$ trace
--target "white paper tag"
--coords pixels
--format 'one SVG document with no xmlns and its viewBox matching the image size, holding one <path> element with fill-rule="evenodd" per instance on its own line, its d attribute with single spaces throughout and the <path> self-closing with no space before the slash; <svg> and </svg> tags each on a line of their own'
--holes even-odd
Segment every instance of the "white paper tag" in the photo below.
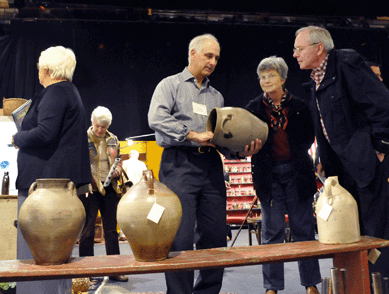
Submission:
<svg viewBox="0 0 389 294">
<path fill-rule="evenodd" d="M 193 112 L 196 114 L 207 116 L 207 112 L 206 105 L 201 104 L 194 102 L 192 102 Z"/>
<path fill-rule="evenodd" d="M 147 217 L 147 219 L 148 219 L 158 224 L 159 221 L 162 216 L 163 213 L 165 209 L 164 207 L 156 203 L 154 203 Z"/>
<path fill-rule="evenodd" d="M 318 214 L 318 216 L 325 220 L 326 222 L 328 219 L 330 214 L 333 209 L 332 206 L 329 205 L 325 202 L 322 208 Z"/>
<path fill-rule="evenodd" d="M 372 249 L 372 251 L 371 249 L 368 255 L 368 260 L 373 264 L 375 264 L 377 260 L 381 254 L 381 252 L 380 251 L 376 249 Z"/>
</svg>

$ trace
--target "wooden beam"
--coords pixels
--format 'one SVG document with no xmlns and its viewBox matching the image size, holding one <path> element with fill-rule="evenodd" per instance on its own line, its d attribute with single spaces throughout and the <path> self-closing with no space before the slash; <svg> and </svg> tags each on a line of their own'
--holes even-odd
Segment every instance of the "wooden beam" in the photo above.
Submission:
<svg viewBox="0 0 389 294">
<path fill-rule="evenodd" d="M 189 270 L 244 266 L 280 262 L 287 262 L 310 258 L 334 258 L 334 266 L 348 269 L 348 279 L 359 289 L 364 290 L 357 293 L 370 294 L 367 254 L 367 249 L 389 247 L 389 240 L 367 237 L 362 237 L 361 241 L 356 243 L 331 245 L 323 244 L 318 241 L 297 242 L 267 245 L 262 245 L 242 247 L 217 248 L 200 250 L 177 252 L 171 252 L 168 258 L 162 261 L 150 262 L 142 262 L 136 261 L 133 255 L 117 255 L 71 258 L 70 262 L 62 265 L 36 265 L 34 260 L 16 260 L 0 261 L 0 282 L 13 281 L 42 280 L 64 278 L 89 277 L 155 273 Z"/>
</svg>

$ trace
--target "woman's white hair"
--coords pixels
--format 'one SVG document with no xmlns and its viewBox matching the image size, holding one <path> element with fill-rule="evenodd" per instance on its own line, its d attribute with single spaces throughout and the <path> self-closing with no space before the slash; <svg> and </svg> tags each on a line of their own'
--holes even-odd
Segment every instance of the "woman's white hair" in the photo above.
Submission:
<svg viewBox="0 0 389 294">
<path fill-rule="evenodd" d="M 198 53 L 202 52 L 203 48 L 204 49 L 204 42 L 210 39 L 214 40 L 219 46 L 220 48 L 220 45 L 216 37 L 211 34 L 204 34 L 202 35 L 197 36 L 191 40 L 189 44 L 188 57 L 188 61 L 190 64 L 190 53 L 192 50 L 193 49 Z"/>
<path fill-rule="evenodd" d="M 48 69 L 50 74 L 51 78 L 56 79 L 66 79 L 71 82 L 76 65 L 76 58 L 74 53 L 71 49 L 60 46 L 54 46 L 47 49 L 41 52 L 39 59 L 38 65 L 39 69 L 42 68 Z"/>
<path fill-rule="evenodd" d="M 112 114 L 108 108 L 101 106 L 97 106 L 93 111 L 91 117 L 91 121 L 93 125 L 94 121 L 95 121 L 100 124 L 103 125 L 107 124 L 108 128 L 111 124 L 112 120 Z"/>
</svg>

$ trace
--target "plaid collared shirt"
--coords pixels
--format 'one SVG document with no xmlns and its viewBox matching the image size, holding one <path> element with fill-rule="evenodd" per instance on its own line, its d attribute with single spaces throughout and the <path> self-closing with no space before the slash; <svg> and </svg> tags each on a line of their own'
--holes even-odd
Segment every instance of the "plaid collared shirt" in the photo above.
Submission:
<svg viewBox="0 0 389 294">
<path fill-rule="evenodd" d="M 328 53 L 327 55 L 323 61 L 320 65 L 320 66 L 313 70 L 312 71 L 310 77 L 315 81 L 316 85 L 316 91 L 319 87 L 325 75 L 328 59 L 328 55 L 329 57 Z M 327 141 L 330 143 L 330 140 L 323 121 L 321 113 L 319 104 L 317 99 L 316 97 L 316 101 L 317 107 L 319 111 L 320 116 L 320 120 L 323 131 L 323 133 Z"/>
<path fill-rule="evenodd" d="M 324 77 L 325 76 L 328 59 L 328 55 L 329 57 L 328 53 L 327 55 L 323 61 L 320 65 L 320 66 L 313 70 L 312 71 L 310 77 L 315 81 L 316 85 L 316 90 L 320 85 L 320 84 Z"/>
</svg>

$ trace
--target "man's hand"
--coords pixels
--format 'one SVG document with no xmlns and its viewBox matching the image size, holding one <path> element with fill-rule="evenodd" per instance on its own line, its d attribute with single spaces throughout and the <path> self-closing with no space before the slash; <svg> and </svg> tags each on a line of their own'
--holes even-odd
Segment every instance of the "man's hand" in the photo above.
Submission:
<svg viewBox="0 0 389 294">
<path fill-rule="evenodd" d="M 385 157 L 385 153 L 376 152 L 378 158 L 381 163 L 383 161 Z"/>
<path fill-rule="evenodd" d="M 324 178 L 325 176 L 325 172 L 321 163 L 322 162 L 319 162 L 316 167 L 317 173 L 320 173 Z"/>
<path fill-rule="evenodd" d="M 259 152 L 259 151 L 262 147 L 262 141 L 258 139 L 255 139 L 257 140 L 251 142 L 250 145 L 246 145 L 244 151 L 238 153 L 240 157 L 245 157 L 253 155 Z"/>
<path fill-rule="evenodd" d="M 216 147 L 215 145 L 209 142 L 213 137 L 214 134 L 210 131 L 202 132 L 204 133 L 199 133 L 194 131 L 190 131 L 187 135 L 186 138 L 187 140 L 196 142 L 200 144 L 202 146 L 207 146 Z"/>
</svg>

